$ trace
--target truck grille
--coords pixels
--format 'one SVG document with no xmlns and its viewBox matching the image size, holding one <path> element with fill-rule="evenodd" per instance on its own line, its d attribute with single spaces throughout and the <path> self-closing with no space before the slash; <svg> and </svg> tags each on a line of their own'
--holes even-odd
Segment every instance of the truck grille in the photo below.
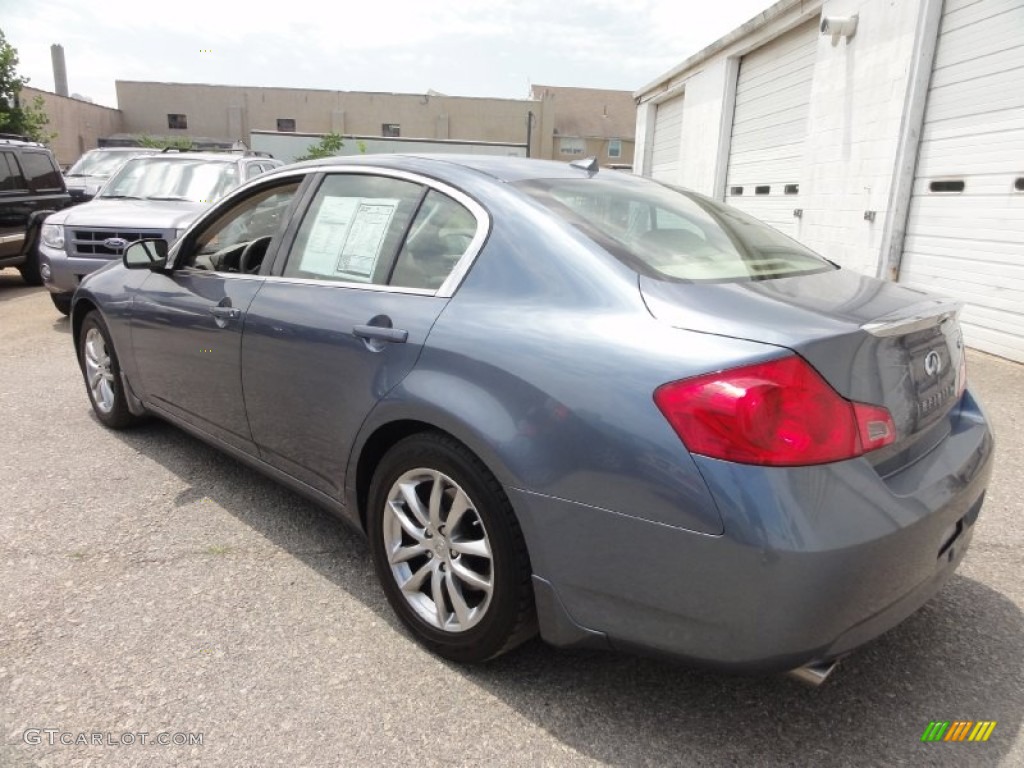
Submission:
<svg viewBox="0 0 1024 768">
<path fill-rule="evenodd" d="M 116 258 L 121 256 L 126 245 L 144 238 L 161 238 L 168 239 L 167 234 L 160 230 L 139 229 L 133 230 L 109 229 L 73 229 L 71 238 L 68 245 L 70 255 L 91 258 Z M 124 244 L 117 243 L 116 239 L 124 240 Z"/>
</svg>

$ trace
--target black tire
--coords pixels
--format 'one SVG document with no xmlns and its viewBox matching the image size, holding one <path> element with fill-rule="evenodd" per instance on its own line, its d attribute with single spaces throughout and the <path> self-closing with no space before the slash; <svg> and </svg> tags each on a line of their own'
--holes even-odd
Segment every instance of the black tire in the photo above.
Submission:
<svg viewBox="0 0 1024 768">
<path fill-rule="evenodd" d="M 35 286 L 43 285 L 43 279 L 39 268 L 38 237 L 38 226 L 26 232 L 26 237 L 30 241 L 26 243 L 27 252 L 24 263 L 17 267 L 26 285 Z"/>
<path fill-rule="evenodd" d="M 387 598 L 395 612 L 420 643 L 433 652 L 452 661 L 470 663 L 486 661 L 512 649 L 535 635 L 537 628 L 529 559 L 524 540 L 511 506 L 499 483 L 476 456 L 460 443 L 446 435 L 431 432 L 416 434 L 401 441 L 391 448 L 378 465 L 371 484 L 367 517 L 368 537 L 374 566 Z M 419 615 L 401 588 L 389 562 L 385 515 L 391 490 L 400 478 L 419 468 L 439 472 L 465 492 L 473 506 L 456 526 L 470 525 L 488 542 L 490 550 L 489 570 L 492 587 L 489 600 L 477 622 L 460 631 L 451 631 L 431 624 Z M 450 561 L 442 562 L 442 555 L 426 554 L 422 562 L 436 562 L 442 573 L 461 557 L 463 565 L 469 555 L 452 553 Z M 425 567 L 410 558 L 409 569 Z M 453 620 L 455 613 L 453 606 L 450 611 Z M 432 597 L 424 593 L 420 599 Z"/>
<path fill-rule="evenodd" d="M 67 316 L 71 313 L 71 308 L 72 294 L 58 294 L 52 293 L 49 295 L 54 306 L 62 315 Z"/>
<path fill-rule="evenodd" d="M 114 429 L 121 429 L 135 425 L 141 419 L 131 413 L 128 407 L 118 359 L 106 324 L 99 312 L 94 310 L 88 313 L 82 321 L 78 343 L 78 351 L 79 361 L 90 402 L 97 417 L 105 426 Z M 108 362 L 104 365 L 99 365 L 99 369 L 110 374 L 109 378 L 103 375 L 109 386 L 109 403 L 105 405 L 98 397 L 90 383 L 89 370 L 90 360 L 100 364 L 105 358 Z M 93 334 L 98 334 L 102 338 L 104 355 L 96 355 L 96 348 L 89 349 L 90 343 L 96 338 Z"/>
</svg>

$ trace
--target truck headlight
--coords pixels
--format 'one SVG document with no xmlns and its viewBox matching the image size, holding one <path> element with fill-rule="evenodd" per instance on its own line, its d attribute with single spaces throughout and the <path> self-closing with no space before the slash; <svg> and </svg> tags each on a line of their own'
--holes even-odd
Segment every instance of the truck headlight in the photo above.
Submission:
<svg viewBox="0 0 1024 768">
<path fill-rule="evenodd" d="M 60 250 L 64 248 L 65 242 L 64 230 L 63 226 L 54 224 L 44 224 L 41 229 L 41 240 L 47 247 Z"/>
</svg>

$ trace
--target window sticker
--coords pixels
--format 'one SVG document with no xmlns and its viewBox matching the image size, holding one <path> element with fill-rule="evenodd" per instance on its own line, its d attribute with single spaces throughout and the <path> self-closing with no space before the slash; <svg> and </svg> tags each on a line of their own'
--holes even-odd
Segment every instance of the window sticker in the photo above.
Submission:
<svg viewBox="0 0 1024 768">
<path fill-rule="evenodd" d="M 394 199 L 334 197 L 325 197 L 321 203 L 302 257 L 300 270 L 356 282 L 370 282 L 380 257 L 383 243 L 400 200 Z"/>
</svg>

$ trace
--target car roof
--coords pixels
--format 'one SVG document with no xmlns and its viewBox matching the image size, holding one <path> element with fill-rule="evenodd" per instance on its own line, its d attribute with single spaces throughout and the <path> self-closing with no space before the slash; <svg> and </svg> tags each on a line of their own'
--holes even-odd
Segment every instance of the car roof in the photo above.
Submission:
<svg viewBox="0 0 1024 768">
<path fill-rule="evenodd" d="M 350 156 L 337 156 L 302 162 L 285 167 L 290 170 L 299 167 L 317 167 L 325 169 L 341 166 L 358 166 L 362 165 L 400 170 L 434 170 L 439 176 L 449 176 L 461 169 L 470 170 L 503 182 L 512 182 L 536 179 L 584 179 L 593 175 L 584 168 L 561 162 L 511 156 L 428 153 L 405 153 L 401 154 L 381 154 Z M 624 175 L 615 178 L 629 178 Z"/>
</svg>

